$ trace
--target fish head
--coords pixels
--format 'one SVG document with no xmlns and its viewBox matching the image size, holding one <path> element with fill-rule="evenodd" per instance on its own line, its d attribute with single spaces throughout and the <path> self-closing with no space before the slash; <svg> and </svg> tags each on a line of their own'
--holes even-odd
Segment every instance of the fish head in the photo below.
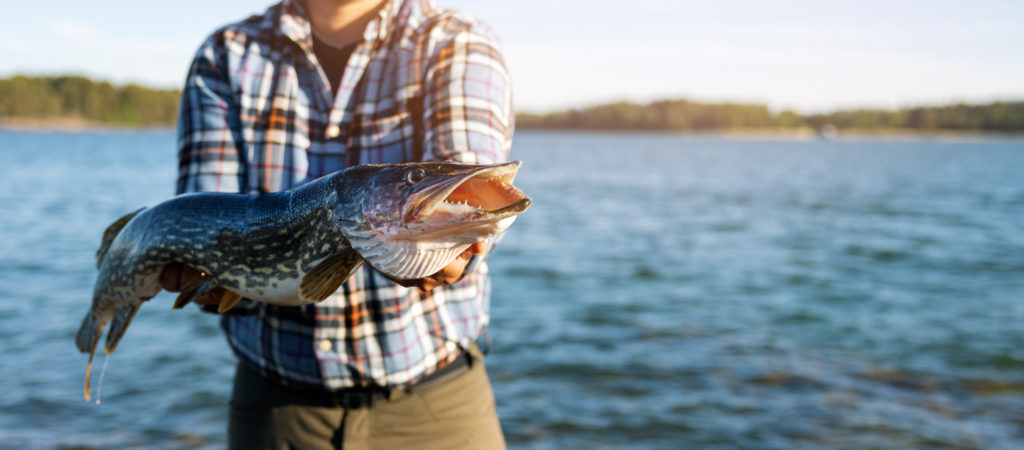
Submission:
<svg viewBox="0 0 1024 450">
<path fill-rule="evenodd" d="M 489 165 L 477 165 L 446 162 L 428 162 L 403 164 L 359 166 L 350 170 L 363 170 L 363 176 L 340 176 L 337 191 L 339 199 L 360 199 L 356 203 L 349 202 L 349 211 L 339 208 L 343 230 L 352 245 L 369 264 L 394 280 L 418 279 L 435 273 L 449 263 L 473 243 L 485 240 L 503 232 L 530 206 L 532 200 L 514 186 L 513 182 L 521 163 L 515 161 Z M 358 229 L 344 224 L 359 223 Z"/>
</svg>

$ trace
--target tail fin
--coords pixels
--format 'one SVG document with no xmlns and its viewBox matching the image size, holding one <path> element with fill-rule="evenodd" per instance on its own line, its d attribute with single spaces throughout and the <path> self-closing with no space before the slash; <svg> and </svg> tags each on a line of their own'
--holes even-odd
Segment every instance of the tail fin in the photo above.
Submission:
<svg viewBox="0 0 1024 450">
<path fill-rule="evenodd" d="M 90 354 L 85 376 L 84 395 L 88 402 L 91 398 L 90 386 L 91 376 L 91 367 L 102 332 L 107 322 L 111 322 L 104 350 L 108 355 L 116 349 L 118 343 L 126 331 L 139 307 L 140 303 L 114 309 L 111 315 L 104 316 L 96 311 L 91 311 L 86 315 L 78 332 L 76 340 L 77 347 L 81 352 Z"/>
<path fill-rule="evenodd" d="M 136 304 L 115 309 L 112 322 L 107 334 L 107 337 L 104 349 L 107 354 L 111 354 L 116 348 L 119 341 L 123 336 L 127 328 L 130 324 L 135 314 L 139 310 L 140 302 Z"/>
<path fill-rule="evenodd" d="M 85 317 L 79 330 L 77 335 L 76 342 L 77 348 L 83 353 L 87 352 L 90 354 L 86 372 L 84 387 L 84 396 L 87 401 L 91 400 L 90 389 L 91 367 L 99 339 L 106 321 L 98 318 L 95 311 L 90 311 Z"/>
</svg>

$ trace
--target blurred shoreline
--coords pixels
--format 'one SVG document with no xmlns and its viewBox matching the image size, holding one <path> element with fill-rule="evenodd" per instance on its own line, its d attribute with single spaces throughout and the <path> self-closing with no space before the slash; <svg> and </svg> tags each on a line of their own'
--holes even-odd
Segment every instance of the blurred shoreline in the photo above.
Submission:
<svg viewBox="0 0 1024 450">
<path fill-rule="evenodd" d="M 741 139 L 804 140 L 837 140 L 906 139 L 910 140 L 927 139 L 946 140 L 1008 138 L 1024 138 L 1024 132 L 1005 132 L 985 130 L 928 130 L 897 128 L 859 129 L 839 129 L 835 136 L 825 138 L 811 127 L 789 127 L 785 128 L 765 127 L 727 128 L 711 130 L 679 130 L 619 129 L 605 130 L 517 126 L 516 132 L 548 133 L 617 134 L 665 134 L 707 136 L 720 136 Z M 159 126 L 116 125 L 73 117 L 33 118 L 11 117 L 0 117 L 0 131 L 21 132 L 93 133 L 98 132 L 171 131 L 175 129 L 175 125 Z"/>
<path fill-rule="evenodd" d="M 1018 135 L 1024 133 L 1024 99 L 1010 99 L 973 104 L 961 102 L 935 105 L 908 105 L 892 109 L 865 108 L 841 109 L 828 112 L 799 112 L 789 109 L 777 111 L 761 103 L 707 103 L 678 98 L 653 101 L 644 104 L 621 101 L 548 112 L 519 111 L 515 116 L 516 127 L 521 130 L 650 132 L 662 133 L 809 139 L 814 138 L 829 140 L 868 136 L 901 137 L 945 137 Z M 36 131 L 109 131 L 133 130 L 143 126 L 153 130 L 174 128 L 179 115 L 181 91 L 173 89 L 158 89 L 134 84 L 118 85 L 82 76 L 16 76 L 0 80 L 0 128 Z"/>
<path fill-rule="evenodd" d="M 99 132 L 114 131 L 119 132 L 169 130 L 174 130 L 175 125 L 159 126 L 145 126 L 117 125 L 73 117 L 32 118 L 28 117 L 0 117 L 0 130 L 6 131 L 29 132 Z"/>
</svg>

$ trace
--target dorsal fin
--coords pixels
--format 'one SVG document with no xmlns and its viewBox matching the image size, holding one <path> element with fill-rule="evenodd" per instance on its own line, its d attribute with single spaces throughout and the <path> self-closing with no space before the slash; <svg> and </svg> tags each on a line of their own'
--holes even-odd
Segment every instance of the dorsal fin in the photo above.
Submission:
<svg viewBox="0 0 1024 450">
<path fill-rule="evenodd" d="M 122 217 L 111 224 L 105 231 L 102 238 L 100 246 L 96 253 L 97 268 L 99 268 L 108 249 L 113 241 L 124 226 L 133 218 L 145 208 L 141 208 Z"/>
<path fill-rule="evenodd" d="M 299 290 L 300 298 L 319 302 L 325 299 L 335 292 L 355 271 L 363 262 L 355 250 L 347 250 L 329 257 L 322 261 L 308 273 L 304 276 L 300 283 Z"/>
</svg>

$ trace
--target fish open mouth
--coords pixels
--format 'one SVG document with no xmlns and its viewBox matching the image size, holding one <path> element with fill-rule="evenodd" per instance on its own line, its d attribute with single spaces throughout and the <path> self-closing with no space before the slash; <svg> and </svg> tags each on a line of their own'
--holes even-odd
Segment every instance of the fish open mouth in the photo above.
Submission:
<svg viewBox="0 0 1024 450">
<path fill-rule="evenodd" d="M 474 243 L 481 242 L 504 232 L 531 203 L 531 199 L 512 184 L 520 166 L 518 161 L 494 165 L 472 165 L 452 163 L 439 163 L 409 167 L 405 174 L 405 180 L 413 192 L 406 194 L 399 222 L 391 221 L 386 226 L 369 238 L 353 238 L 354 246 L 371 266 L 395 280 L 416 280 L 438 272 Z"/>
<path fill-rule="evenodd" d="M 497 221 L 520 214 L 530 206 L 531 200 L 512 184 L 521 163 L 518 160 L 495 166 L 474 166 L 425 188 L 417 193 L 408 203 L 409 207 L 406 214 L 407 223 L 428 220 L 447 219 L 451 222 L 466 222 Z"/>
</svg>

